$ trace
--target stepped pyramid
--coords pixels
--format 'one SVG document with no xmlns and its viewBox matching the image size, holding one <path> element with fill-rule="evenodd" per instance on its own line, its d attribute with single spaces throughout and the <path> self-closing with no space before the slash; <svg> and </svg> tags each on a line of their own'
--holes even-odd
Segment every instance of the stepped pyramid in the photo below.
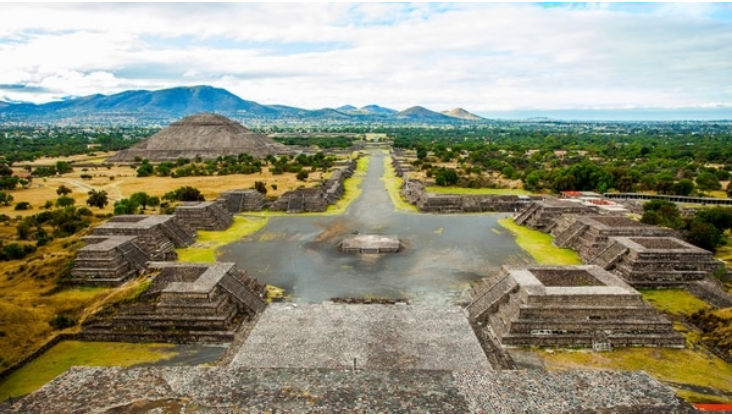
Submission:
<svg viewBox="0 0 732 415">
<path fill-rule="evenodd" d="M 129 149 L 121 151 L 107 160 L 111 162 L 132 162 L 137 157 L 155 162 L 174 161 L 181 157 L 191 159 L 199 156 L 205 160 L 215 159 L 220 156 L 233 155 L 247 153 L 255 157 L 262 158 L 269 154 L 281 154 L 289 152 L 287 147 L 274 141 L 265 135 L 255 133 L 238 123 L 220 115 L 208 113 L 200 113 L 183 118 L 179 121 L 175 122 Z"/>
</svg>

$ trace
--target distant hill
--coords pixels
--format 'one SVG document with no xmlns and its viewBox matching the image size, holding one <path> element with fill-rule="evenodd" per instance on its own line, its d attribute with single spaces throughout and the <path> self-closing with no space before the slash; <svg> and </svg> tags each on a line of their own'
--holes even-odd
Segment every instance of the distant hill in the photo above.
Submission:
<svg viewBox="0 0 732 415">
<path fill-rule="evenodd" d="M 337 108 L 336 109 L 337 111 L 344 112 L 348 112 L 353 111 L 358 109 L 354 106 L 350 105 L 345 105 Z"/>
<path fill-rule="evenodd" d="M 442 111 L 441 113 L 448 116 L 468 120 L 482 120 L 483 118 L 467 111 L 462 108 L 455 108 L 451 110 Z"/>
<path fill-rule="evenodd" d="M 334 109 L 311 110 L 281 105 L 263 105 L 253 101 L 244 100 L 224 89 L 207 86 L 173 87 L 156 91 L 134 90 L 111 95 L 98 94 L 41 104 L 0 102 L 0 123 L 17 123 L 71 125 L 167 125 L 184 117 L 204 112 L 218 114 L 241 122 L 272 123 L 286 122 L 303 123 L 357 123 L 368 122 L 391 123 L 444 123 L 465 122 L 474 120 L 440 114 L 421 107 L 414 107 L 401 112 L 376 105 L 368 105 L 358 109 L 350 104 Z"/>
<path fill-rule="evenodd" d="M 402 119 L 407 119 L 415 121 L 448 121 L 452 118 L 437 112 L 432 111 L 420 106 L 414 106 L 399 112 L 395 114 L 396 117 Z"/>
<path fill-rule="evenodd" d="M 385 115 L 389 115 L 396 114 L 398 111 L 391 109 L 371 104 L 373 105 L 368 105 L 360 108 L 359 111 L 363 113 L 367 113 Z"/>
</svg>

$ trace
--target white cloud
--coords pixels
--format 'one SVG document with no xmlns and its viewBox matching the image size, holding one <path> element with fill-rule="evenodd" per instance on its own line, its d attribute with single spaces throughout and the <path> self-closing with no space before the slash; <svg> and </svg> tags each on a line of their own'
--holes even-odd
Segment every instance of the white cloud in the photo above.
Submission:
<svg viewBox="0 0 732 415">
<path fill-rule="evenodd" d="M 461 105 L 473 111 L 532 108 L 593 108 L 709 106 L 713 104 L 732 105 L 732 26 L 726 17 L 717 17 L 721 6 L 655 5 L 634 10 L 614 3 L 545 8 L 529 4 L 414 4 L 398 3 L 322 4 L 298 3 L 190 4 L 0 4 L 0 84 L 44 87 L 48 93 L 7 90 L 0 93 L 13 99 L 46 100 L 68 95 L 117 92 L 129 88 L 154 89 L 179 85 L 208 84 L 226 88 L 245 99 L 312 108 L 376 104 L 402 109 L 415 104 L 441 110 Z"/>
</svg>

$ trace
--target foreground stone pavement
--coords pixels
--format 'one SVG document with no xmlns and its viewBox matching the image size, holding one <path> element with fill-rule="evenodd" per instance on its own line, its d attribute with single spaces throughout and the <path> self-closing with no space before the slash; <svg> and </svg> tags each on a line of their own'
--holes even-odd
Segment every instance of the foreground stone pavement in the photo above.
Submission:
<svg viewBox="0 0 732 415">
<path fill-rule="evenodd" d="M 680 413 L 693 412 L 693 408 L 680 401 L 669 388 L 642 372 L 585 371 L 549 372 L 544 371 L 436 370 L 354 371 L 348 370 L 286 369 L 250 369 L 222 367 L 99 368 L 91 367 L 75 367 L 10 408 L 2 408 L 10 413 L 310 413 L 586 413 L 590 412 L 655 413 Z"/>
<path fill-rule="evenodd" d="M 419 306 L 403 304 L 390 305 L 348 304 L 270 304 L 264 313 L 230 365 L 254 368 L 352 369 L 355 361 L 357 369 L 373 370 L 418 369 L 440 370 L 491 369 L 491 365 L 481 347 L 462 309 L 456 306 Z"/>
</svg>

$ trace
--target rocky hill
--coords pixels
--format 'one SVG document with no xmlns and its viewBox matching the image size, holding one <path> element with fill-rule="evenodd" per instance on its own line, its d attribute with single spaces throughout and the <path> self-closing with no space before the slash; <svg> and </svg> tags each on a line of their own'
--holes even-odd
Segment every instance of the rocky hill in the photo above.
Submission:
<svg viewBox="0 0 732 415">
<path fill-rule="evenodd" d="M 468 120 L 482 120 L 483 118 L 467 111 L 461 108 L 455 108 L 451 110 L 442 111 L 441 113 L 448 116 Z"/>
<path fill-rule="evenodd" d="M 451 119 L 451 117 L 432 111 L 420 106 L 414 106 L 399 112 L 395 114 L 395 117 L 402 119 L 409 119 L 409 120 L 425 122 L 432 121 L 447 121 Z"/>
</svg>

